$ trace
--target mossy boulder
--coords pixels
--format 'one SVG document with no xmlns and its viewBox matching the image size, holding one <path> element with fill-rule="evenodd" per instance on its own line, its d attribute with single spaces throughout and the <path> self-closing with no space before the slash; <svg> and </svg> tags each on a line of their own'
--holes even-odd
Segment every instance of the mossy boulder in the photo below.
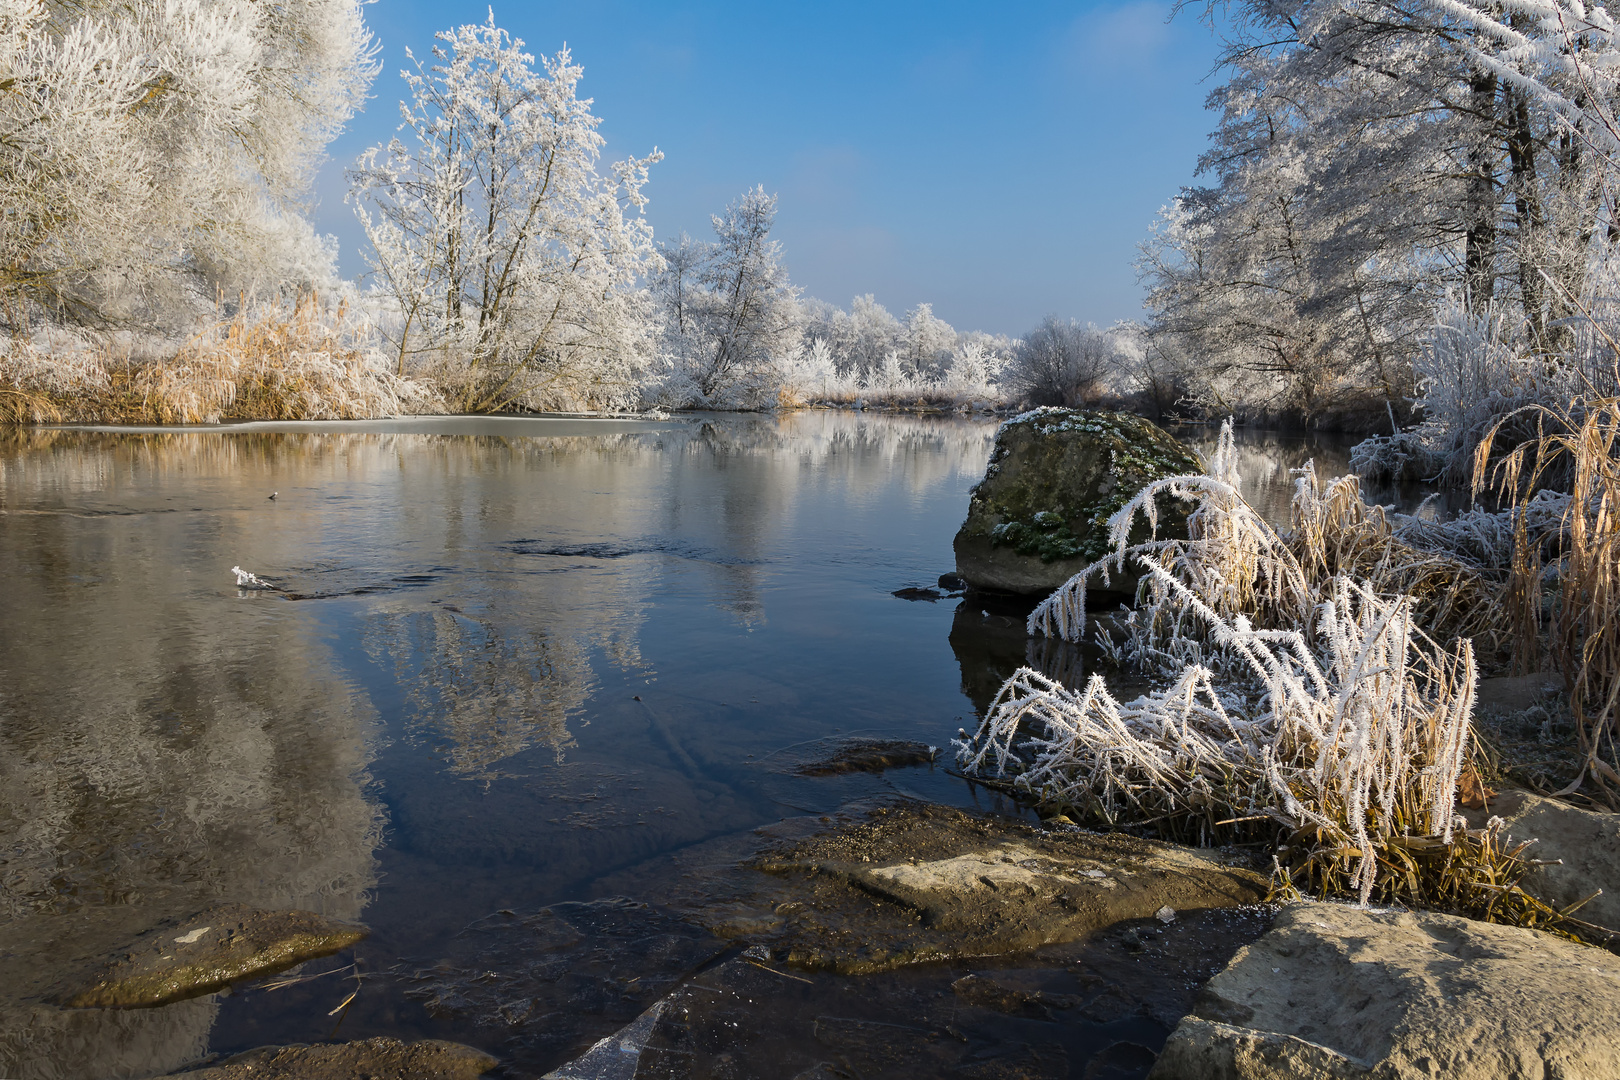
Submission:
<svg viewBox="0 0 1620 1080">
<path fill-rule="evenodd" d="M 1153 480 L 1203 471 L 1198 456 L 1163 429 L 1143 418 L 1118 412 L 1044 408 L 1023 414 L 1000 427 L 985 478 L 972 490 L 968 515 L 954 542 L 958 574 L 976 588 L 1031 594 L 1047 594 L 1109 551 L 1107 520 L 1144 486 Z M 1159 536 L 1184 536 L 1187 506 L 1163 496 L 1158 502 Z M 1147 539 L 1147 527 L 1139 521 L 1130 540 Z M 1130 586 L 1116 578 L 1115 587 Z"/>
</svg>

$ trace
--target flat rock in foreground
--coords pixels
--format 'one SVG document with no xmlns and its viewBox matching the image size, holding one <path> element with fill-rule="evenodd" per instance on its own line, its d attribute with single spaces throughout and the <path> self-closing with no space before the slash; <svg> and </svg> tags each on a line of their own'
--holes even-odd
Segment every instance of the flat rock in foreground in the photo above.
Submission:
<svg viewBox="0 0 1620 1080">
<path fill-rule="evenodd" d="M 433 1040 L 406 1043 L 389 1037 L 378 1037 L 342 1044 L 265 1047 L 238 1054 L 205 1069 L 175 1074 L 190 1080 L 473 1080 L 498 1065 L 497 1059 L 475 1048 L 452 1042 Z"/>
<path fill-rule="evenodd" d="M 1269 932 L 1237 954 L 1227 968 L 1208 982 L 1195 1007 L 1170 1038 L 1148 1080 L 1400 1080 L 1441 1077 L 1457 1080 L 1609 1080 L 1620 1075 L 1620 957 L 1540 932 L 1436 914 L 1362 910 L 1334 904 L 1298 904 L 1281 912 Z"/>
<path fill-rule="evenodd" d="M 243 978 L 276 972 L 306 960 L 341 951 L 367 936 L 364 926 L 303 911 L 267 911 L 233 903 L 209 909 L 179 924 L 146 933 L 81 982 L 53 996 L 68 1007 L 136 1008 L 157 1006 L 210 993 Z"/>
<path fill-rule="evenodd" d="M 1046 830 L 1021 822 L 977 816 L 937 806 L 908 805 L 877 812 L 866 822 L 828 832 L 758 858 L 752 865 L 781 880 L 775 911 L 782 917 L 779 931 L 761 936 L 783 963 L 855 974 L 946 957 L 1004 954 L 1077 939 L 1089 932 L 1128 920 L 1259 903 L 1267 893 L 1268 879 L 1241 856 L 1188 848 L 1117 834 L 1098 834 L 1070 828 Z"/>
</svg>

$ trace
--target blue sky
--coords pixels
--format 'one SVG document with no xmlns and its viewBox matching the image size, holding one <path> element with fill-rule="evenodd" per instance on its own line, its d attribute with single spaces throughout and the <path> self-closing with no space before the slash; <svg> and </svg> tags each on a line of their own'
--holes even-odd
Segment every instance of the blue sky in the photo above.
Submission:
<svg viewBox="0 0 1620 1080">
<path fill-rule="evenodd" d="M 539 55 L 567 43 L 585 72 L 581 94 L 594 98 L 610 158 L 662 149 L 666 158 L 653 169 L 648 215 L 659 235 L 710 236 L 708 216 L 754 183 L 781 195 L 776 229 L 793 280 L 809 294 L 847 307 L 852 295 L 870 292 L 897 315 L 921 301 L 958 328 L 1020 334 L 1047 313 L 1103 324 L 1140 315 L 1141 293 L 1132 267 L 1138 244 L 1161 206 L 1188 182 L 1215 117 L 1203 109 L 1217 44 L 1190 11 L 1166 24 L 1170 4 L 1155 0 L 1066 4 L 864 3 L 670 3 L 581 1 L 570 5 L 496 4 L 495 20 Z M 332 146 L 317 186 L 316 227 L 339 237 L 344 273 L 360 273 L 362 237 L 343 201 L 343 170 L 360 151 L 394 133 L 406 46 L 425 55 L 435 30 L 486 19 L 485 3 L 378 0 L 365 9 L 384 61 L 369 107 Z"/>
</svg>

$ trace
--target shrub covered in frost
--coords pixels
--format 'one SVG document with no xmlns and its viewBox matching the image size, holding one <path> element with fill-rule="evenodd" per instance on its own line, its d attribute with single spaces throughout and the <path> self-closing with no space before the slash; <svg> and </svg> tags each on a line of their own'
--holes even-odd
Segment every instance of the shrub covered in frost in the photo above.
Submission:
<svg viewBox="0 0 1620 1080">
<path fill-rule="evenodd" d="M 1078 692 L 1023 667 L 1006 682 L 975 733 L 954 743 L 963 771 L 1099 823 L 1145 826 L 1172 837 L 1207 843 L 1258 838 L 1275 841 L 1279 887 L 1445 905 L 1526 924 L 1556 921 L 1557 914 L 1516 887 L 1527 864 L 1495 827 L 1470 833 L 1455 816 L 1459 778 L 1470 768 L 1471 713 L 1477 673 L 1473 644 L 1467 635 L 1444 647 L 1427 628 L 1492 630 L 1491 584 L 1459 557 L 1413 547 L 1380 510 L 1363 505 L 1354 477 L 1322 484 L 1308 468 L 1298 477 L 1291 532 L 1279 534 L 1241 498 L 1229 423 L 1205 472 L 1148 484 L 1110 523 L 1116 549 L 1045 601 L 1030 615 L 1029 632 L 1079 640 L 1085 629 L 1085 586 L 1133 564 L 1144 576 L 1137 603 L 1117 635 L 1099 633 L 1098 642 L 1116 662 L 1150 675 L 1159 689 L 1122 703 L 1097 674 Z M 1151 515 L 1159 490 L 1197 499 L 1186 539 L 1125 543 L 1135 514 Z"/>
</svg>

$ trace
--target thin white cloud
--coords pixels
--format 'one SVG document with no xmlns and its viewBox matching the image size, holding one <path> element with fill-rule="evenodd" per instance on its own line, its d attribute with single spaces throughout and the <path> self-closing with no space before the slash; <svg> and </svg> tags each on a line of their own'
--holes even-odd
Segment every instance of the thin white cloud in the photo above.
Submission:
<svg viewBox="0 0 1620 1080">
<path fill-rule="evenodd" d="M 1097 8 L 1074 20 L 1063 39 L 1062 65 L 1071 75 L 1082 76 L 1152 69 L 1170 44 L 1170 29 L 1167 23 L 1172 5 L 1158 0 L 1133 0 L 1122 5 Z"/>
<path fill-rule="evenodd" d="M 863 157 L 852 144 L 808 148 L 795 154 L 784 190 L 795 202 L 832 206 L 846 205 L 854 201 L 858 193 L 858 176 L 863 166 Z"/>
</svg>

